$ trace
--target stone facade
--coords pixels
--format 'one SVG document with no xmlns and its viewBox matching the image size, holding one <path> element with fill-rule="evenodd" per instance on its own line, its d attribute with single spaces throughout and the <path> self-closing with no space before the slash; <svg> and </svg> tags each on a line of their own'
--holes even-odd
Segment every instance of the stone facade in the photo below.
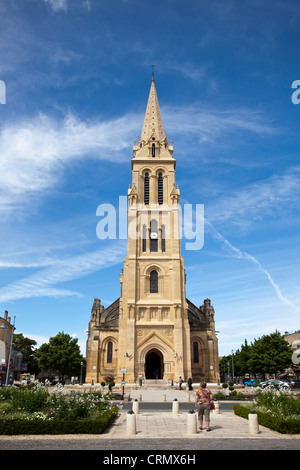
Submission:
<svg viewBox="0 0 300 470">
<path fill-rule="evenodd" d="M 209 299 L 205 300 L 202 306 L 198 308 L 186 298 L 185 291 L 186 276 L 181 251 L 179 231 L 180 208 L 179 204 L 180 192 L 175 180 L 175 171 L 176 161 L 173 156 L 173 145 L 168 143 L 165 133 L 158 102 L 154 79 L 153 77 L 141 137 L 137 146 L 135 141 L 133 148 L 132 171 L 132 182 L 128 190 L 128 242 L 127 255 L 120 275 L 121 291 L 120 297 L 108 307 L 104 308 L 99 299 L 95 299 L 89 325 L 86 356 L 87 362 L 86 383 L 99 383 L 105 375 L 113 375 L 117 382 L 122 380 L 122 369 L 126 369 L 126 383 L 135 383 L 141 375 L 144 379 L 160 379 L 177 381 L 180 376 L 186 381 L 191 376 L 194 382 L 205 380 L 209 382 L 217 382 L 219 378 L 218 363 L 218 345 L 215 333 L 214 310 Z"/>
</svg>

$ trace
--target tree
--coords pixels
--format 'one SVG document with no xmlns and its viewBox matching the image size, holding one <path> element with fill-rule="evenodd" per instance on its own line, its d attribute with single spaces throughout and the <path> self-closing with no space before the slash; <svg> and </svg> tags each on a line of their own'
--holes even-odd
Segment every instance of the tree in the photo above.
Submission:
<svg viewBox="0 0 300 470">
<path fill-rule="evenodd" d="M 70 335 L 60 331 L 56 336 L 49 339 L 49 343 L 43 343 L 36 352 L 36 356 L 38 357 L 40 367 L 46 370 L 50 370 L 59 374 L 61 381 L 66 376 L 70 377 L 73 376 L 80 376 L 81 362 L 85 362 L 85 360 L 81 354 L 80 349 L 77 343 L 78 339 L 71 338 Z"/>
<path fill-rule="evenodd" d="M 23 356 L 23 362 L 28 364 L 27 367 L 27 371 L 33 374 L 38 374 L 39 370 L 39 367 L 37 359 L 35 355 L 36 348 L 34 347 L 37 345 L 36 341 L 26 337 L 24 337 L 22 333 L 14 334 L 13 341 L 13 346 L 17 349 L 22 352 Z"/>
<path fill-rule="evenodd" d="M 270 373 L 275 374 L 279 371 L 282 371 L 292 365 L 292 350 L 290 345 L 284 339 L 278 331 L 276 331 L 269 335 L 265 335 L 257 340 L 255 340 L 251 348 L 250 357 L 248 361 L 249 372 L 263 374 Z"/>
<path fill-rule="evenodd" d="M 244 375 L 249 372 L 248 362 L 251 355 L 251 346 L 249 345 L 248 344 L 246 339 L 245 342 L 241 347 L 241 350 L 238 350 L 235 355 L 234 360 L 235 367 L 237 376 L 240 376 Z"/>
</svg>

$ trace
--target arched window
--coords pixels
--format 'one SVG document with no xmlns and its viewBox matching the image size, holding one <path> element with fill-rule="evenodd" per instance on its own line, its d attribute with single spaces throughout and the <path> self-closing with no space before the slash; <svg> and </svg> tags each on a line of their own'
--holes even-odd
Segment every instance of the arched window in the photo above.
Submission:
<svg viewBox="0 0 300 470">
<path fill-rule="evenodd" d="M 158 178 L 158 204 L 163 204 L 163 178 L 162 173 L 159 173 Z"/>
<path fill-rule="evenodd" d="M 142 251 L 145 252 L 146 252 L 146 234 L 147 232 L 146 225 L 143 225 L 143 232 L 142 237 L 143 235 L 142 242 Z"/>
<path fill-rule="evenodd" d="M 158 234 L 157 221 L 155 220 L 151 220 L 150 225 L 150 252 L 157 252 L 158 250 Z"/>
<path fill-rule="evenodd" d="M 165 240 L 165 225 L 162 225 L 162 246 L 161 244 L 162 248 L 162 252 L 165 252 L 166 251 Z"/>
<path fill-rule="evenodd" d="M 144 183 L 144 204 L 149 205 L 149 174 L 147 173 L 145 174 Z"/>
<path fill-rule="evenodd" d="M 110 341 L 107 346 L 107 363 L 112 363 L 112 359 L 113 347 L 113 343 Z"/>
<path fill-rule="evenodd" d="M 152 157 L 155 157 L 155 143 L 152 143 Z"/>
<path fill-rule="evenodd" d="M 197 341 L 196 340 L 193 344 L 193 355 L 194 363 L 199 363 L 199 345 Z"/>
<path fill-rule="evenodd" d="M 150 293 L 158 293 L 158 274 L 156 270 L 154 270 L 150 272 Z"/>
</svg>

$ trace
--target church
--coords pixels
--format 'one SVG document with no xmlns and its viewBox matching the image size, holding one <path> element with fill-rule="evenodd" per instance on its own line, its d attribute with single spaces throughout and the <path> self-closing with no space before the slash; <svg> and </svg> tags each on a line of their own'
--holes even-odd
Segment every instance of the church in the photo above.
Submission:
<svg viewBox="0 0 300 470">
<path fill-rule="evenodd" d="M 154 76 L 152 76 L 150 91 L 140 139 L 138 143 L 134 142 L 131 164 L 132 180 L 128 190 L 128 223 L 127 254 L 120 275 L 120 297 L 107 307 L 102 306 L 100 299 L 96 298 L 92 307 L 88 331 L 86 354 L 87 367 L 86 374 L 86 383 L 100 383 L 105 376 L 113 376 L 116 383 L 120 383 L 125 375 L 126 384 L 138 383 L 140 377 L 144 380 L 159 380 L 163 383 L 177 382 L 181 376 L 185 382 L 191 377 L 194 383 L 204 381 L 212 383 L 219 381 L 218 342 L 215 332 L 214 309 L 209 299 L 204 300 L 199 308 L 186 298 L 186 277 L 179 233 L 180 200 L 180 191 L 175 179 L 175 171 L 176 161 L 173 155 L 173 143 L 169 144 L 165 133 L 156 90 Z"/>
</svg>

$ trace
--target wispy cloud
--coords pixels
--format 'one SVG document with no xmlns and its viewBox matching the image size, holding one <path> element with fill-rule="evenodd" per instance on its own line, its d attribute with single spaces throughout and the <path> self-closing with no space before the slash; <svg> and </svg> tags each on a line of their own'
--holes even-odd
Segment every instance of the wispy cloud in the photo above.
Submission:
<svg viewBox="0 0 300 470">
<path fill-rule="evenodd" d="M 81 293 L 62 288 L 62 283 L 83 277 L 91 273 L 122 262 L 126 252 L 126 244 L 121 242 L 117 241 L 113 247 L 100 250 L 58 260 L 52 265 L 45 269 L 39 270 L 35 273 L 22 279 L 5 286 L 0 289 L 0 302 L 6 302 L 24 298 L 52 296 L 72 296 L 81 295 Z"/>
<path fill-rule="evenodd" d="M 275 125 L 271 122 L 268 123 L 261 112 L 248 109 L 242 109 L 240 108 L 228 110 L 212 109 L 207 110 L 199 102 L 192 105 L 183 107 L 167 106 L 162 107 L 163 119 L 165 118 L 168 127 L 174 134 L 196 135 L 199 142 L 215 142 L 218 137 L 227 135 L 238 131 L 241 133 L 244 131 L 258 134 L 259 135 L 272 135 L 275 131 Z"/>
<path fill-rule="evenodd" d="M 132 145 L 132 136 L 139 138 L 143 116 L 131 113 L 108 120 L 96 119 L 92 121 L 84 121 L 70 113 L 63 119 L 53 119 L 43 113 L 31 119 L 26 118 L 13 123 L 7 123 L 2 129 L 0 135 L 0 149 L 1 153 L 0 174 L 0 188 L 1 194 L 0 213 L 8 213 L 24 200 L 29 199 L 36 192 L 48 190 L 54 186 L 63 176 L 64 169 L 74 160 L 93 159 L 107 160 L 117 163 L 128 161 L 127 151 Z M 171 135 L 187 133 L 200 140 L 211 141 L 218 138 L 220 134 L 226 134 L 235 130 L 255 132 L 273 132 L 272 127 L 262 123 L 255 113 L 235 110 L 226 112 L 206 112 L 196 106 L 179 108 L 165 107 L 164 112 Z"/>
<path fill-rule="evenodd" d="M 63 175 L 63 171 L 72 161 L 82 159 L 102 159 L 116 162 L 125 161 L 122 150 L 127 149 L 131 141 L 130 137 L 137 132 L 137 119 L 130 114 L 113 120 L 103 121 L 83 122 L 70 113 L 63 121 L 57 121 L 44 115 L 40 115 L 34 119 L 21 121 L 5 126 L 0 135 L 1 160 L 0 165 L 0 186 L 1 196 L 0 209 L 2 213 L 9 212 L 19 204 L 24 202 L 24 198 L 29 198 L 34 193 L 47 190 L 55 185 Z"/>
<path fill-rule="evenodd" d="M 253 223 L 253 220 L 259 220 L 263 218 L 275 216 L 283 216 L 285 217 L 295 210 L 299 210 L 300 190 L 300 167 L 296 166 L 289 169 L 282 174 L 276 174 L 266 179 L 249 185 L 238 191 L 234 191 L 230 196 L 224 195 L 217 203 L 212 206 L 208 206 L 209 219 L 216 224 L 221 223 L 228 223 L 245 226 Z"/>
<path fill-rule="evenodd" d="M 223 235 L 218 232 L 208 220 L 206 220 L 206 223 L 214 237 L 216 238 L 224 244 L 226 248 L 228 248 L 232 255 L 234 257 L 248 260 L 256 265 L 259 269 L 261 271 L 265 274 L 269 282 L 274 289 L 279 300 L 289 307 L 294 309 L 300 313 L 300 307 L 297 306 L 283 294 L 279 286 L 273 279 L 271 275 L 253 255 L 247 253 L 232 245 Z"/>
<path fill-rule="evenodd" d="M 68 1 L 66 0 L 42 0 L 46 3 L 49 4 L 54 12 L 56 12 L 62 10 L 66 12 L 68 7 Z"/>
</svg>

